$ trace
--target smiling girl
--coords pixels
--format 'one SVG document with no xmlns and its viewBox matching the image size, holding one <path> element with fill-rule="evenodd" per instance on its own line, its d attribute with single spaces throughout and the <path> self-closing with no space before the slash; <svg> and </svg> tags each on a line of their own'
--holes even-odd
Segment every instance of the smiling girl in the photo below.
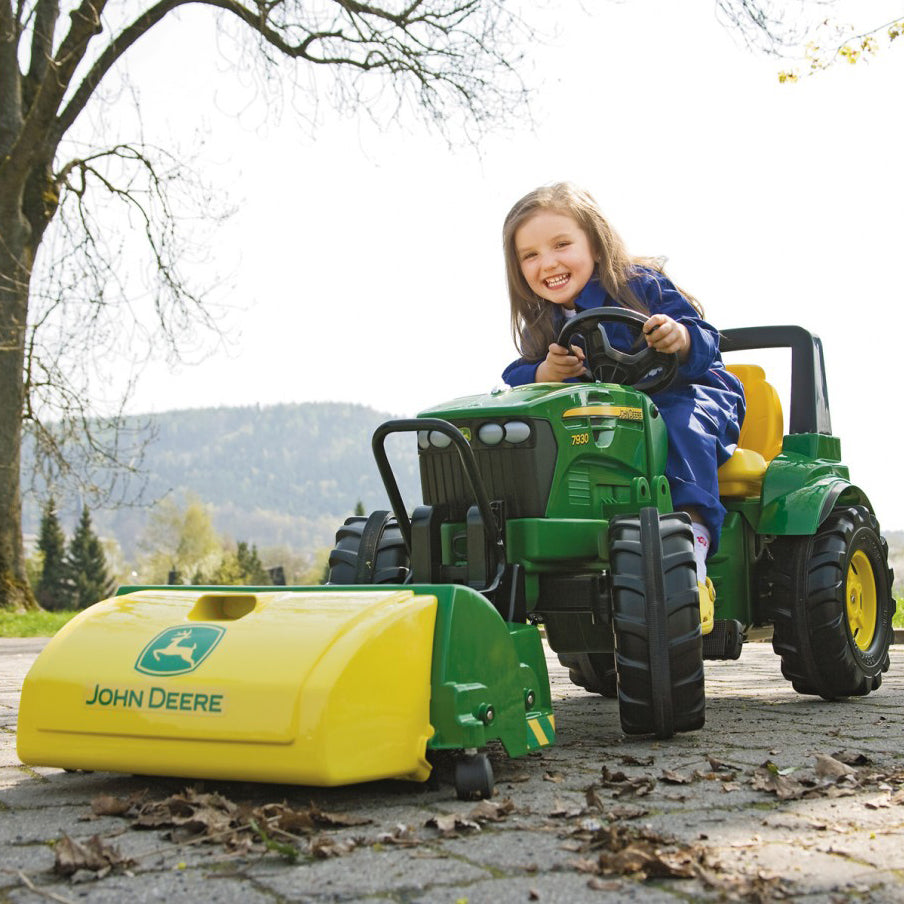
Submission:
<svg viewBox="0 0 904 904">
<path fill-rule="evenodd" d="M 692 522 L 699 581 L 714 591 L 706 576 L 705 557 L 717 547 L 725 512 L 718 495 L 717 470 L 736 447 L 745 405 L 741 382 L 724 367 L 719 350 L 718 331 L 703 319 L 698 302 L 678 289 L 665 275 L 656 260 L 631 256 L 588 193 L 566 182 L 535 189 L 516 203 L 505 219 L 503 234 L 513 338 L 521 356 L 504 370 L 503 379 L 511 387 L 534 382 L 571 382 L 585 378 L 583 350 L 557 345 L 556 338 L 569 318 L 591 308 L 625 307 L 646 315 L 643 331 L 646 344 L 660 352 L 677 354 L 679 362 L 676 380 L 665 390 L 652 394 L 669 432 L 669 447 L 665 471 L 675 508 L 688 513 Z M 626 351 L 630 343 L 622 327 L 606 324 L 611 344 Z"/>
</svg>

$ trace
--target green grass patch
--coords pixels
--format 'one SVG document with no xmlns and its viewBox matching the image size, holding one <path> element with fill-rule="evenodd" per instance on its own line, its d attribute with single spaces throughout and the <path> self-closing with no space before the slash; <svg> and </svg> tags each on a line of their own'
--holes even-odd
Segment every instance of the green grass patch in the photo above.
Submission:
<svg viewBox="0 0 904 904">
<path fill-rule="evenodd" d="M 0 637 L 51 637 L 78 612 L 74 611 L 56 611 L 52 612 L 44 611 L 19 613 L 0 612 Z"/>
<path fill-rule="evenodd" d="M 892 624 L 894 628 L 904 629 L 904 597 L 899 597 L 897 600 L 896 611 L 893 617 Z"/>
</svg>

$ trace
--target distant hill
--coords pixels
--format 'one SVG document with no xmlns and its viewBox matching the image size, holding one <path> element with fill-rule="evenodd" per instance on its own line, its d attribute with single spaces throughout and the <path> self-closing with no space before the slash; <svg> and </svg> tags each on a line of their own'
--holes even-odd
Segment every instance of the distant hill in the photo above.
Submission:
<svg viewBox="0 0 904 904">
<path fill-rule="evenodd" d="M 148 421 L 154 436 L 144 456 L 147 482 L 142 495 L 145 505 L 91 513 L 98 534 L 116 539 L 128 560 L 133 559 L 153 501 L 169 494 L 180 504 L 192 493 L 209 505 L 217 531 L 235 540 L 245 540 L 261 549 L 283 545 L 303 554 L 332 545 L 336 530 L 360 500 L 366 511 L 389 507 L 370 449 L 374 428 L 392 416 L 363 405 L 342 403 L 305 403 L 270 406 L 230 407 L 175 411 L 137 418 L 127 426 L 133 430 Z M 420 502 L 415 438 L 411 434 L 392 438 L 386 444 L 408 509 Z M 886 532 L 897 592 L 901 593 L 904 576 L 904 531 Z M 25 492 L 23 500 L 23 523 L 26 534 L 37 534 L 40 518 L 40 500 Z M 64 529 L 70 536 L 78 517 L 79 503 L 75 498 L 63 499 L 57 498 Z"/>
<path fill-rule="evenodd" d="M 335 530 L 361 501 L 366 511 L 389 507 L 371 452 L 372 432 L 391 416 L 362 405 L 337 403 L 305 403 L 269 406 L 229 407 L 176 411 L 136 418 L 129 428 L 149 421 L 153 437 L 146 451 L 144 465 L 147 481 L 141 496 L 147 503 L 169 494 L 180 503 L 191 493 L 209 505 L 216 529 L 222 534 L 263 547 L 285 544 L 301 552 L 332 545 Z M 150 510 L 146 505 L 91 513 L 97 533 L 117 539 L 127 558 L 132 557 Z M 390 438 L 386 445 L 408 507 L 420 502 L 415 438 L 410 434 Z M 37 533 L 40 520 L 40 500 L 27 492 L 22 503 L 25 533 Z M 78 500 L 57 498 L 64 529 L 70 533 L 77 516 Z"/>
</svg>

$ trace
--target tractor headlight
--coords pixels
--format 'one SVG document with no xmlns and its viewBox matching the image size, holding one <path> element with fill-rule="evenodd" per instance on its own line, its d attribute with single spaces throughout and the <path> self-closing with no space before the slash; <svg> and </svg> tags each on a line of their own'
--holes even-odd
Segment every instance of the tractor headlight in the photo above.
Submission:
<svg viewBox="0 0 904 904">
<path fill-rule="evenodd" d="M 480 441 L 484 444 L 490 446 L 495 446 L 502 442 L 505 435 L 505 431 L 501 424 L 493 423 L 485 423 L 478 429 L 477 434 Z"/>
<path fill-rule="evenodd" d="M 505 424 L 504 431 L 506 441 L 513 444 L 519 444 L 528 440 L 531 433 L 531 429 L 528 423 L 521 421 L 510 421 Z"/>
<path fill-rule="evenodd" d="M 438 431 L 433 430 L 429 432 L 428 438 L 429 444 L 436 448 L 447 448 L 452 442 L 451 437 Z"/>
</svg>

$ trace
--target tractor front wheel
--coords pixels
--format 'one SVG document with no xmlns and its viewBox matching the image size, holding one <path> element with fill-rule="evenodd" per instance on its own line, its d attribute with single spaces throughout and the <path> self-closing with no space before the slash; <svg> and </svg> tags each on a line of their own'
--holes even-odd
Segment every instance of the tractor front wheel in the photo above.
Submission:
<svg viewBox="0 0 904 904">
<path fill-rule="evenodd" d="M 330 552 L 328 585 L 353 584 L 357 585 L 388 584 L 404 584 L 409 572 L 409 556 L 395 518 L 387 511 L 375 511 L 367 517 L 356 516 L 348 518 L 336 534 L 336 547 Z"/>
<path fill-rule="evenodd" d="M 705 702 L 701 623 L 691 527 L 686 515 L 674 513 L 661 516 L 655 507 L 643 508 L 638 516 L 617 517 L 610 524 L 610 558 L 619 707 L 622 727 L 627 734 L 653 734 L 659 738 L 667 738 L 678 732 L 700 729 L 705 722 Z"/>
<path fill-rule="evenodd" d="M 617 672 L 613 653 L 592 652 L 590 653 L 565 653 L 558 656 L 560 664 L 569 670 L 569 677 L 572 683 L 592 693 L 596 693 L 608 698 L 617 698 Z"/>
<path fill-rule="evenodd" d="M 889 646 L 893 636 L 892 622 L 895 606 L 892 596 L 887 544 L 880 534 L 875 516 L 863 506 L 836 508 L 812 536 L 781 538 L 770 544 L 771 562 L 767 578 L 770 582 L 774 622 L 773 649 L 781 656 L 782 672 L 798 693 L 818 695 L 828 700 L 852 696 L 863 696 L 878 688 L 889 665 Z"/>
</svg>

